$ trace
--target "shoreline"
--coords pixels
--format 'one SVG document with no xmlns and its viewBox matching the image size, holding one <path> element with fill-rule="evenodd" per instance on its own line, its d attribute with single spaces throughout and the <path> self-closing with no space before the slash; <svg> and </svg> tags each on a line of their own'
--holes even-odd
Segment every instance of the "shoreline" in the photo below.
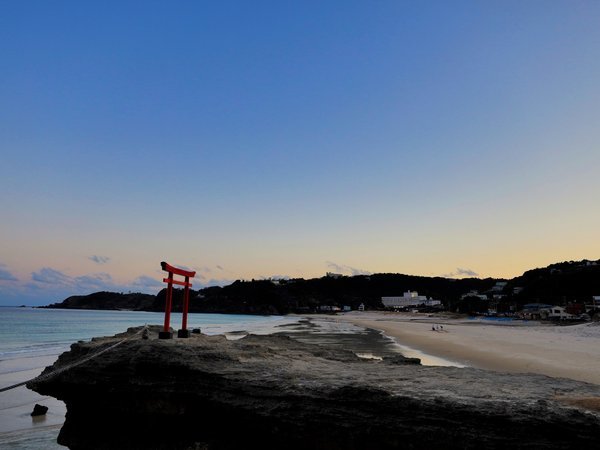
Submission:
<svg viewBox="0 0 600 450">
<path fill-rule="evenodd" d="M 43 396 L 29 389 L 23 385 L 11 390 L 0 393 L 0 446 L 11 446 L 26 441 L 27 443 L 24 448 L 36 448 L 37 444 L 44 446 L 39 448 L 63 448 L 55 444 L 56 437 L 65 420 L 66 410 L 65 404 L 61 401 L 49 396 Z M 25 356 L 24 357 L 1 360 L 0 387 L 5 387 L 28 380 L 37 376 L 48 366 L 53 364 L 59 355 L 45 355 L 43 356 Z M 35 417 L 30 416 L 35 403 L 49 407 L 47 414 Z"/>
<path fill-rule="evenodd" d="M 378 330 L 395 339 L 400 346 L 406 346 L 432 356 L 459 363 L 466 366 L 500 372 L 519 373 L 533 373 L 556 377 L 568 378 L 600 385 L 600 324 L 588 323 L 563 327 L 551 325 L 496 323 L 453 318 L 442 315 L 425 316 L 408 313 L 368 312 L 359 313 L 355 312 L 337 316 L 338 320 L 364 327 Z M 432 325 L 443 325 L 443 331 L 432 331 Z"/>
<path fill-rule="evenodd" d="M 600 324 L 591 323 L 561 327 L 530 323 L 490 322 L 458 318 L 443 314 L 435 315 L 376 312 L 352 312 L 338 315 L 305 315 L 291 316 L 296 320 L 275 324 L 263 324 L 262 330 L 268 333 L 289 335 L 305 342 L 347 349 L 368 358 L 400 353 L 407 357 L 421 358 L 423 365 L 440 366 L 471 367 L 491 370 L 499 372 L 520 373 L 528 372 L 583 381 L 600 385 Z M 65 405 L 53 398 L 39 396 L 23 386 L 5 394 L 0 410 L 0 443 L 13 443 L 18 435 L 32 437 L 39 432 L 51 440 L 64 421 Z M 37 375 L 46 366 L 52 364 L 58 355 L 24 356 L 2 360 L 0 373 L 1 387 Z M 49 406 L 51 414 L 41 421 L 33 420 L 29 415 L 35 402 Z M 225 331 L 226 327 L 232 330 L 237 326 L 224 326 L 221 333 L 235 339 L 241 331 Z M 431 331 L 434 324 L 443 325 L 444 331 Z M 259 330 L 250 325 L 243 334 L 254 333 Z M 210 333 L 211 325 L 205 330 Z"/>
<path fill-rule="evenodd" d="M 333 318 L 323 317 L 317 318 L 297 315 L 274 321 L 269 320 L 244 324 L 226 323 L 219 324 L 207 323 L 201 324 L 202 332 L 207 335 L 220 334 L 233 341 L 249 334 L 281 334 L 293 337 L 303 342 L 324 345 L 330 347 L 351 349 L 368 357 L 372 353 L 378 356 L 386 356 L 397 352 L 393 342 L 376 330 L 369 330 L 346 323 L 341 323 Z M 66 408 L 64 403 L 52 397 L 43 397 L 23 386 L 0 394 L 0 447 L 23 441 L 31 442 L 27 448 L 36 448 L 37 439 L 45 445 L 54 445 L 57 435 L 65 420 Z M 45 354 L 40 350 L 32 352 L 14 353 L 0 361 L 0 388 L 12 385 L 33 378 L 55 362 L 62 352 Z M 33 419 L 30 415 L 35 403 L 50 407 L 47 414 Z M 64 351 L 69 351 L 69 346 L 65 346 Z M 64 448 L 56 444 L 57 448 Z"/>
</svg>

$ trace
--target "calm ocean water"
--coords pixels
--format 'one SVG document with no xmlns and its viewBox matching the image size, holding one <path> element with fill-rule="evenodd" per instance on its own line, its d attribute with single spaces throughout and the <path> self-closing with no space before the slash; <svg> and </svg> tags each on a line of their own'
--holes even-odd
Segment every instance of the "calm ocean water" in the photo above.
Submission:
<svg viewBox="0 0 600 450">
<path fill-rule="evenodd" d="M 127 328 L 146 324 L 153 325 L 163 325 L 164 313 L 123 311 L 71 310 L 0 307 L 0 361 L 9 358 L 17 358 L 28 356 L 59 354 L 68 349 L 71 343 L 81 340 L 86 340 L 96 336 L 106 336 L 125 331 Z M 276 326 L 297 322 L 297 318 L 278 316 L 258 316 L 219 314 L 190 314 L 188 316 L 188 328 L 201 328 L 204 334 L 219 334 L 243 330 L 255 333 L 272 333 Z M 176 329 L 181 325 L 181 313 L 172 313 L 171 318 L 171 326 Z"/>
<path fill-rule="evenodd" d="M 0 307 L 0 388 L 24 381 L 37 375 L 60 354 L 68 349 L 71 344 L 79 340 L 88 340 L 96 336 L 107 336 L 124 331 L 130 327 L 144 325 L 163 325 L 164 313 L 121 311 L 101 311 L 45 309 Z M 53 399 L 41 397 L 23 386 L 0 394 L 0 449 L 65 449 L 55 443 L 64 415 L 64 404 Z M 204 334 L 223 334 L 246 331 L 256 334 L 266 334 L 281 330 L 281 326 L 289 325 L 299 321 L 297 317 L 208 314 L 188 314 L 188 328 L 201 328 Z M 29 414 L 35 403 L 50 404 L 49 414 L 41 420 L 32 420 Z M 181 325 L 181 313 L 172 313 L 171 325 L 175 330 Z"/>
</svg>

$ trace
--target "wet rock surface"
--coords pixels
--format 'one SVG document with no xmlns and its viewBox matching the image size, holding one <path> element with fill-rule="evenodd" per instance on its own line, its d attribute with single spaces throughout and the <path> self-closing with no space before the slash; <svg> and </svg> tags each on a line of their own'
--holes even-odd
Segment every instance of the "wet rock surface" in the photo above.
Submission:
<svg viewBox="0 0 600 450">
<path fill-rule="evenodd" d="M 600 386 L 546 376 L 505 374 L 466 368 L 421 366 L 400 357 L 385 358 L 381 361 L 361 359 L 349 351 L 304 343 L 285 336 L 250 336 L 230 342 L 225 337 L 193 334 L 187 339 L 157 340 L 157 329 L 151 329 L 147 340 L 139 334 L 115 348 L 44 381 L 31 382 L 28 387 L 43 395 L 50 395 L 66 402 L 68 412 L 58 442 L 73 449 L 151 448 L 156 449 L 198 448 L 215 449 L 253 448 L 274 449 L 401 449 L 597 448 L 600 435 Z M 126 335 L 74 344 L 47 372 L 69 365 L 109 347 Z"/>
</svg>

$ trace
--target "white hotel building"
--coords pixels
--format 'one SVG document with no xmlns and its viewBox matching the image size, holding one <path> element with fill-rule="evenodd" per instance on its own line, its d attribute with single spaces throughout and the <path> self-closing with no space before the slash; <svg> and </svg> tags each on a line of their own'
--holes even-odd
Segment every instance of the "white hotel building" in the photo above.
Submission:
<svg viewBox="0 0 600 450">
<path fill-rule="evenodd" d="M 406 291 L 402 297 L 383 297 L 381 298 L 383 305 L 387 308 L 393 308 L 397 309 L 409 307 L 423 306 L 436 306 L 441 304 L 441 301 L 437 300 L 429 299 L 426 296 L 418 295 L 418 292 L 414 291 Z"/>
</svg>

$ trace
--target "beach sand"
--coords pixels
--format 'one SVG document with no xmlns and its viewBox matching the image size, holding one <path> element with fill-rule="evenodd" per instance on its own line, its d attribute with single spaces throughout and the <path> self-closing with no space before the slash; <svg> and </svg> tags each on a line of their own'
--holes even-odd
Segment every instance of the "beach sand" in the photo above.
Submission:
<svg viewBox="0 0 600 450">
<path fill-rule="evenodd" d="M 339 321 L 347 321 L 360 326 L 381 330 L 400 344 L 461 365 L 504 372 L 544 374 L 553 377 L 563 377 L 592 383 L 600 384 L 600 322 L 563 326 L 520 321 L 500 322 L 454 318 L 449 315 L 434 315 L 403 313 L 371 312 L 353 312 L 337 316 Z M 432 331 L 434 325 L 442 326 L 444 331 Z"/>
</svg>

